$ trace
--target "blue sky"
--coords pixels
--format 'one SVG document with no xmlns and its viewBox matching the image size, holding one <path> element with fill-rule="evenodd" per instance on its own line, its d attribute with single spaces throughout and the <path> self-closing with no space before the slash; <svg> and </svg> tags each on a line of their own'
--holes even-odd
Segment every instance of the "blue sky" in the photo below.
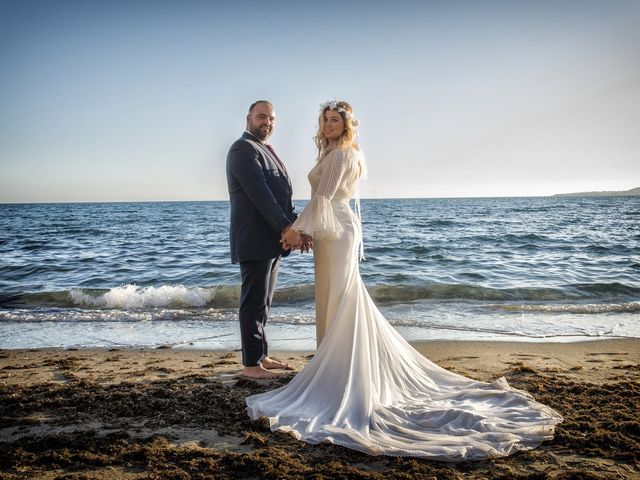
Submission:
<svg viewBox="0 0 640 480">
<path fill-rule="evenodd" d="M 183 200 L 227 199 L 224 165 L 227 148 L 242 133 L 248 104 L 263 97 L 275 103 L 278 124 L 271 139 L 292 176 L 295 198 L 309 197 L 306 175 L 316 158 L 313 143 L 319 103 L 336 96 L 353 104 L 361 123 L 359 140 L 369 163 L 369 178 L 362 184 L 362 197 L 424 197 L 544 195 L 568 191 L 626 189 L 640 185 L 640 1 L 415 1 L 319 2 L 111 1 L 0 1 L 0 202 Z"/>
</svg>

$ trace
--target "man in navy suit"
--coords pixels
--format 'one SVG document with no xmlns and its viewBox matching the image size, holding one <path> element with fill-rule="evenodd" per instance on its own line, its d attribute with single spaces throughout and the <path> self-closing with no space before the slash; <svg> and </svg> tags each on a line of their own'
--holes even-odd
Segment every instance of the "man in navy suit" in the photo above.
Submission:
<svg viewBox="0 0 640 480">
<path fill-rule="evenodd" d="M 246 120 L 246 129 L 241 138 L 234 142 L 227 155 L 226 171 L 230 200 L 230 241 L 232 262 L 240 264 L 242 282 L 239 315 L 242 345 L 243 369 L 241 375 L 252 378 L 274 378 L 279 375 L 269 370 L 289 367 L 284 364 L 268 357 L 268 347 L 264 330 L 273 296 L 281 257 L 288 255 L 289 251 L 283 249 L 283 245 L 293 245 L 288 236 L 290 227 L 296 218 L 292 201 L 292 188 L 286 168 L 271 146 L 265 143 L 271 134 L 275 121 L 275 112 L 272 104 L 264 99 L 251 104 Z M 308 251 L 310 240 L 307 236 L 298 248 Z"/>
</svg>

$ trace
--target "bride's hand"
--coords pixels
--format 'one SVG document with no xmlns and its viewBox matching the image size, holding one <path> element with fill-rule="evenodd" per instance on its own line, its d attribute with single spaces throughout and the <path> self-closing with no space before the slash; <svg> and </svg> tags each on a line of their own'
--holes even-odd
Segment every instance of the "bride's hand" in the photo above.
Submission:
<svg viewBox="0 0 640 480">
<path fill-rule="evenodd" d="M 289 248 L 295 249 L 299 247 L 301 238 L 300 233 L 296 230 L 292 229 L 288 229 L 283 236 L 283 240 L 285 241 L 285 245 L 289 246 Z"/>
<path fill-rule="evenodd" d="M 308 253 L 310 249 L 314 248 L 313 247 L 313 240 L 311 236 L 306 234 L 301 234 L 300 247 L 300 251 L 303 253 Z"/>
</svg>

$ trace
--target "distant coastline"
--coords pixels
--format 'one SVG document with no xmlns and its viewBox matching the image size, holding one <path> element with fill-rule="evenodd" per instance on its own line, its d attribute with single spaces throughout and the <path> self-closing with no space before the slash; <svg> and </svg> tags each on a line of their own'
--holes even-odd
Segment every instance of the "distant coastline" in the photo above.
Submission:
<svg viewBox="0 0 640 480">
<path fill-rule="evenodd" d="M 568 193 L 556 194 L 552 197 L 581 197 L 610 196 L 640 196 L 640 186 L 632 189 L 624 191 L 598 191 L 584 192 Z"/>
<path fill-rule="evenodd" d="M 626 191 L 598 191 L 552 194 L 533 194 L 517 196 L 508 195 L 506 196 L 459 196 L 437 197 L 363 197 L 362 200 L 373 200 L 377 201 L 392 200 L 423 200 L 430 199 L 434 200 L 459 199 L 486 199 L 509 198 L 538 198 L 573 197 L 640 196 L 640 186 Z M 98 205 L 103 204 L 149 204 L 172 203 L 197 203 L 228 202 L 228 199 L 203 199 L 181 200 L 174 199 L 166 200 L 150 199 L 152 200 L 139 199 L 137 200 L 91 200 L 81 201 L 77 200 L 65 201 L 0 201 L 0 206 L 29 205 L 89 205 L 94 204 Z M 310 198 L 293 198 L 293 202 L 307 202 Z"/>
</svg>

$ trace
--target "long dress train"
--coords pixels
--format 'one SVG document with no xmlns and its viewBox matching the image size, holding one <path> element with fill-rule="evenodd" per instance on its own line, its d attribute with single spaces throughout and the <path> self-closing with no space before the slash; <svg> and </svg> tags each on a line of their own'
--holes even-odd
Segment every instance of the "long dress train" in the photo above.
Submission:
<svg viewBox="0 0 640 480">
<path fill-rule="evenodd" d="M 360 152 L 353 150 L 333 150 L 317 163 L 309 175 L 313 197 L 292 228 L 314 235 L 317 317 L 319 346 L 314 357 L 286 386 L 245 399 L 250 418 L 268 417 L 272 430 L 287 431 L 310 444 L 328 441 L 371 454 L 423 457 L 449 461 L 475 460 L 508 455 L 516 451 L 531 449 L 552 438 L 555 426 L 563 418 L 552 409 L 535 401 L 528 393 L 510 387 L 504 378 L 488 383 L 470 379 L 442 368 L 425 358 L 400 336 L 382 315 L 370 297 L 359 274 L 359 256 L 361 241 L 360 221 L 349 206 L 349 199 L 354 195 L 362 161 Z"/>
</svg>

